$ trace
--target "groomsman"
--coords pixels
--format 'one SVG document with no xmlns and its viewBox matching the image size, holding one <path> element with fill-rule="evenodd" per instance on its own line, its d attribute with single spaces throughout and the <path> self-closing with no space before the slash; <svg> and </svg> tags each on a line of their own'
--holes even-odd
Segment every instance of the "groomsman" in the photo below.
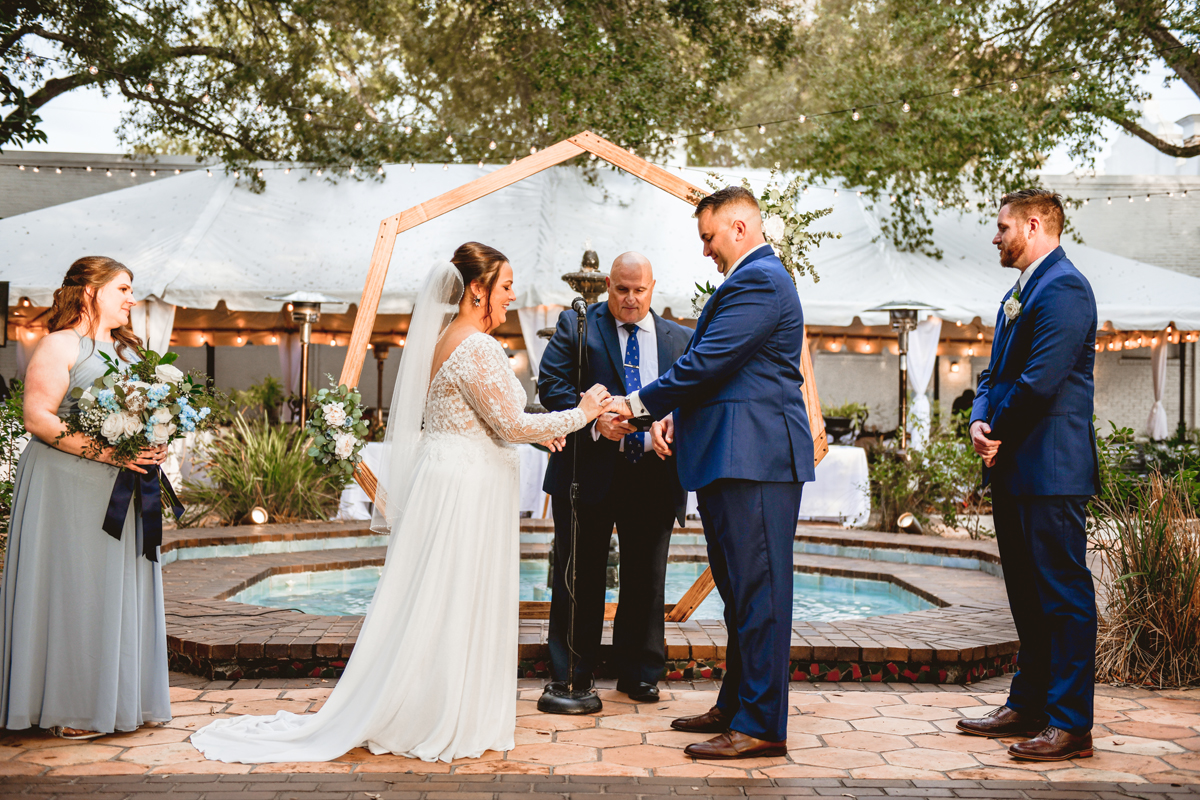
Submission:
<svg viewBox="0 0 1200 800">
<path fill-rule="evenodd" d="M 988 737 L 1020 736 L 1033 737 L 1009 747 L 1011 756 L 1045 762 L 1092 756 L 1094 669 L 1097 618 L 1092 577 L 1086 563 L 1086 505 L 1100 487 L 1093 423 L 1095 335 L 1098 311 L 1090 284 L 1068 259 L 1059 243 L 1065 216 L 1060 196 L 1047 190 L 1031 189 L 1004 195 L 997 219 L 998 231 L 992 242 L 999 248 L 1001 266 L 1018 269 L 1020 277 L 1002 300 L 989 367 L 982 375 L 969 427 L 975 450 L 984 460 L 984 484 L 991 483 L 996 531 L 1010 606 L 1020 640 L 1018 664 L 1007 703 L 984 718 L 960 720 L 959 730 Z"/>
<path fill-rule="evenodd" d="M 673 458 L 663 460 L 652 452 L 648 434 L 606 413 L 590 427 L 568 438 L 566 448 L 552 455 L 543 488 L 551 497 L 555 528 L 553 589 L 549 633 L 552 681 L 546 692 L 563 692 L 571 678 L 568 644 L 570 605 L 565 574 L 571 562 L 571 488 L 575 444 L 579 443 L 577 478 L 579 485 L 577 551 L 575 555 L 575 685 L 589 687 L 600 655 L 609 542 L 615 523 L 620 547 L 619 600 L 613 635 L 614 664 L 618 677 L 617 689 L 639 702 L 658 701 L 657 681 L 665 666 L 664 584 L 670 537 L 675 519 L 684 520 L 686 501 Z M 608 302 L 592 304 L 587 311 L 587 337 L 582 386 L 602 384 L 614 392 L 632 392 L 654 380 L 685 351 L 692 331 L 655 314 L 650 308 L 655 283 L 651 263 L 641 254 L 629 252 L 616 257 L 608 279 Z M 578 337 L 576 312 L 564 310 L 540 363 L 539 394 L 543 406 L 553 411 L 577 407 L 580 389 L 575 383 Z"/>
</svg>

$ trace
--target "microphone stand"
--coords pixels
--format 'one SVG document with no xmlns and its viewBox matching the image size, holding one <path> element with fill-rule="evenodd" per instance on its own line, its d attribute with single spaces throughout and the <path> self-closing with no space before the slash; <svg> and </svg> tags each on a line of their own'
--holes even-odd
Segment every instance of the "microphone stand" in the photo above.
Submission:
<svg viewBox="0 0 1200 800">
<path fill-rule="evenodd" d="M 603 704 L 591 684 L 581 688 L 577 685 L 575 663 L 577 652 L 575 648 L 575 621 L 577 608 L 576 587 L 576 563 L 578 528 L 578 500 L 580 491 L 577 474 L 580 443 L 583 429 L 569 434 L 574 437 L 572 460 L 572 478 L 570 488 L 571 517 L 570 532 L 569 579 L 565 588 L 569 598 L 569 616 L 567 638 L 569 677 L 567 692 L 547 689 L 539 699 L 538 710 L 546 713 L 569 714 L 589 714 L 601 710 Z M 576 298 L 572 305 L 577 313 L 577 329 L 576 386 L 582 394 L 587 329 L 586 304 L 582 298 Z"/>
</svg>

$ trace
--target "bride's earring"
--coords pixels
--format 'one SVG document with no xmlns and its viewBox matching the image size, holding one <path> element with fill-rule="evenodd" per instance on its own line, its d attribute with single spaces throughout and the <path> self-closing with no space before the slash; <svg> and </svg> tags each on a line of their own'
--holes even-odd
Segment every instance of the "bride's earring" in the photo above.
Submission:
<svg viewBox="0 0 1200 800">
<path fill-rule="evenodd" d="M 475 307 L 479 307 L 481 303 L 481 297 L 477 295 L 473 296 L 473 304 Z"/>
</svg>

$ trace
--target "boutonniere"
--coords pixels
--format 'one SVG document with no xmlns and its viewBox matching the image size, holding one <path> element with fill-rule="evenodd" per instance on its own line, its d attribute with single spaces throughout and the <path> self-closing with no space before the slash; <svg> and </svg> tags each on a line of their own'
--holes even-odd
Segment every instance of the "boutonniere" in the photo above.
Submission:
<svg viewBox="0 0 1200 800">
<path fill-rule="evenodd" d="M 709 281 L 703 286 L 696 282 L 697 291 L 692 300 L 692 307 L 695 317 L 699 317 L 705 306 L 716 290 Z"/>
<path fill-rule="evenodd" d="M 1019 296 L 1020 291 L 1019 287 L 1015 287 L 1012 291 L 1011 295 L 1004 301 L 1003 309 L 1006 319 L 1010 322 L 1015 321 L 1020 315 L 1022 311 L 1022 306 Z"/>
</svg>

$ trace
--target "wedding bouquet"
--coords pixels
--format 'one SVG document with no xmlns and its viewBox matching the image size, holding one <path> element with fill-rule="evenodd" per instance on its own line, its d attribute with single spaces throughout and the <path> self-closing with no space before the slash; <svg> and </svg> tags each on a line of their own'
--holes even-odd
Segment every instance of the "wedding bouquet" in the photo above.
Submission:
<svg viewBox="0 0 1200 800">
<path fill-rule="evenodd" d="M 306 432 L 313 440 L 306 453 L 329 472 L 336 474 L 344 481 L 349 479 L 362 458 L 361 452 L 365 444 L 368 427 L 363 415 L 361 395 L 358 391 L 343 384 L 329 389 L 321 389 L 311 400 L 313 409 L 306 426 Z M 332 385 L 334 379 L 329 376 Z"/>
<path fill-rule="evenodd" d="M 114 450 L 113 461 L 117 466 L 130 462 L 145 448 L 167 444 L 189 432 L 214 427 L 219 420 L 213 410 L 218 397 L 203 378 L 199 381 L 172 365 L 178 355 L 174 353 L 160 355 L 150 350 L 138 349 L 139 360 L 127 365 L 106 353 L 98 353 L 108 366 L 107 372 L 87 388 L 75 387 L 70 396 L 77 401 L 78 411 L 63 418 L 67 428 L 62 436 L 80 432 L 89 438 L 84 453 L 94 457 L 110 446 Z"/>
</svg>

